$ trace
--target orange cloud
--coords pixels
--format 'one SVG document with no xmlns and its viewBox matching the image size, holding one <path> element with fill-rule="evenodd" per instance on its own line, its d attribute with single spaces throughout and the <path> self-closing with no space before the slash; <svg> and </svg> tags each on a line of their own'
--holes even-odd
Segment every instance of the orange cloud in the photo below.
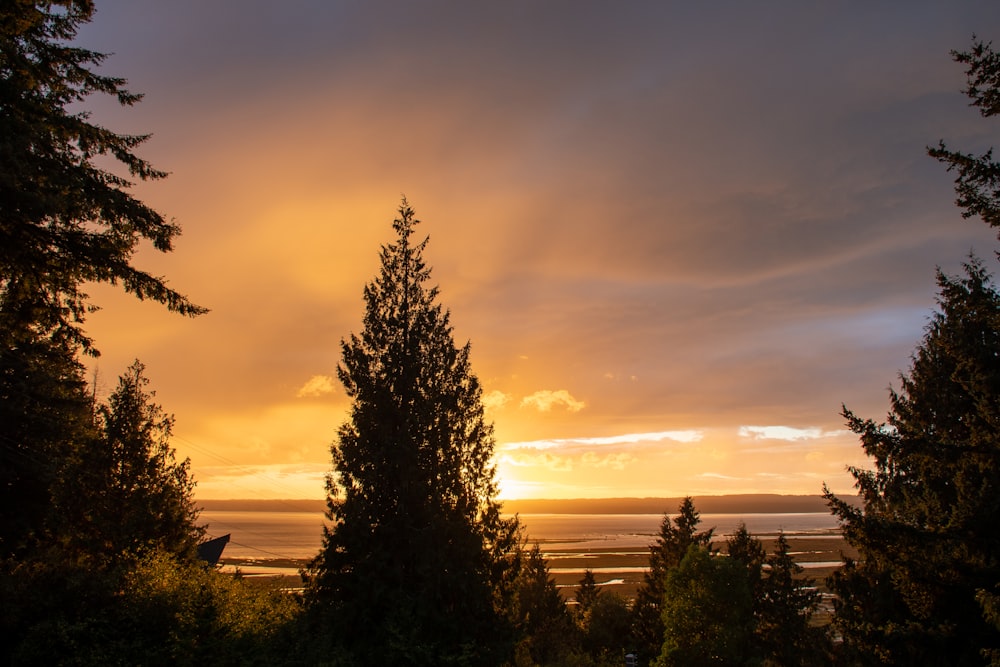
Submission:
<svg viewBox="0 0 1000 667">
<path fill-rule="evenodd" d="M 484 407 L 488 410 L 498 410 L 504 407 L 509 402 L 510 398 L 508 395 L 501 391 L 497 390 L 493 390 L 483 396 L 482 400 Z"/>
<path fill-rule="evenodd" d="M 297 391 L 296 396 L 300 398 L 307 397 L 316 397 L 334 392 L 336 387 L 333 377 L 322 375 L 314 375 Z"/>
<path fill-rule="evenodd" d="M 828 431 L 818 427 L 799 428 L 779 425 L 780 426 L 742 426 L 739 430 L 739 435 L 757 440 L 763 439 L 793 441 L 813 440 L 830 437 L 839 437 L 849 432 L 842 430 L 832 430 Z"/>
<path fill-rule="evenodd" d="M 571 412 L 578 412 L 584 408 L 586 404 L 576 399 L 565 389 L 559 390 L 541 390 L 523 398 L 521 402 L 521 407 L 530 407 L 542 412 L 549 412 L 553 407 L 560 406 L 564 407 Z"/>
</svg>

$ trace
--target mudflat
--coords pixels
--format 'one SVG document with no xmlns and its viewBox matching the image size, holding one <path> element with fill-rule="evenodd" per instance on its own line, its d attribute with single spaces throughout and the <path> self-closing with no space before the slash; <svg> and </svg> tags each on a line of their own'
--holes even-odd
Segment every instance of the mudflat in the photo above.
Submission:
<svg viewBox="0 0 1000 667">
<path fill-rule="evenodd" d="M 617 549 L 613 547 L 577 549 L 562 543 L 557 550 L 546 550 L 543 543 L 542 549 L 547 561 L 551 575 L 565 598 L 571 600 L 586 569 L 591 569 L 600 587 L 633 598 L 648 568 L 649 548 Z M 856 558 L 857 554 L 838 533 L 825 535 L 786 536 L 793 559 L 804 568 L 799 577 L 812 579 L 817 587 L 825 591 L 824 579 L 839 568 L 844 557 Z M 228 572 L 238 570 L 255 585 L 272 589 L 296 590 L 302 587 L 302 580 L 295 572 L 308 564 L 308 560 L 286 559 L 254 559 L 222 558 L 221 563 Z M 761 536 L 760 539 L 767 553 L 773 553 L 776 541 L 776 536 Z M 714 548 L 721 549 L 723 543 L 715 542 Z"/>
<path fill-rule="evenodd" d="M 649 549 L 621 550 L 613 549 L 591 549 L 576 551 L 571 548 L 562 548 L 557 552 L 546 552 L 551 575 L 566 598 L 570 599 L 583 576 L 583 571 L 588 568 L 593 571 L 597 582 L 603 589 L 616 592 L 629 597 L 634 597 L 648 567 Z M 791 554 L 797 563 L 804 568 L 799 577 L 812 579 L 821 590 L 825 590 L 824 579 L 840 567 L 844 557 L 856 558 L 857 554 L 838 533 L 814 536 L 786 536 Z M 776 541 L 776 536 L 763 536 L 759 538 L 768 554 L 773 553 Z M 716 542 L 714 548 L 722 550 L 723 544 Z"/>
</svg>

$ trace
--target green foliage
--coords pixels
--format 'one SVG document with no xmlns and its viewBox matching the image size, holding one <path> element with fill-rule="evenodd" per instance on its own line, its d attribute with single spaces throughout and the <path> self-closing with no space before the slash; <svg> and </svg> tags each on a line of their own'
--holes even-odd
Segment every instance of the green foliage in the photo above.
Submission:
<svg viewBox="0 0 1000 667">
<path fill-rule="evenodd" d="M 752 634 L 751 646 L 745 657 L 745 664 L 758 663 L 789 666 L 814 666 L 828 662 L 829 642 L 823 630 L 812 626 L 811 618 L 821 598 L 811 579 L 802 576 L 803 569 L 795 563 L 789 551 L 789 544 L 783 533 L 779 533 L 773 554 L 767 554 L 761 542 L 741 523 L 734 534 L 727 539 L 726 550 L 729 559 L 742 566 L 746 574 L 748 587 L 751 592 Z"/>
<path fill-rule="evenodd" d="M 644 580 L 637 593 L 633 614 L 633 632 L 635 646 L 643 658 L 659 655 L 664 636 L 661 606 L 664 594 L 663 586 L 668 572 L 679 565 L 692 545 L 709 548 L 714 529 L 696 533 L 700 518 L 691 498 L 686 496 L 678 508 L 678 513 L 672 520 L 668 513 L 664 515 L 657 540 L 650 548 L 649 570 L 644 576 Z"/>
<path fill-rule="evenodd" d="M 328 479 L 329 527 L 325 530 L 323 549 L 312 564 L 308 598 L 317 618 L 346 647 L 368 663 L 427 664 L 484 662 L 502 648 L 510 634 L 503 629 L 504 584 L 510 582 L 512 557 L 518 546 L 517 521 L 501 519 L 492 456 L 494 448 L 493 427 L 485 420 L 480 385 L 469 364 L 470 346 L 455 347 L 448 313 L 437 302 L 438 290 L 427 285 L 431 274 L 422 257 L 427 241 L 411 243 L 417 220 L 404 199 L 394 224 L 396 242 L 382 247 L 380 275 L 365 287 L 364 330 L 342 342 L 343 360 L 337 372 L 352 402 L 350 417 L 340 428 L 332 452 L 334 472 Z"/>
<path fill-rule="evenodd" d="M 851 468 L 862 503 L 860 509 L 827 492 L 828 503 L 841 522 L 845 536 L 861 556 L 831 579 L 830 586 L 838 595 L 835 620 L 849 655 L 871 656 L 883 662 L 937 664 L 982 664 L 982 651 L 1000 646 L 998 628 L 984 619 L 977 592 L 994 590 L 1000 580 L 1000 537 L 993 527 L 1000 524 L 1000 324 L 1000 297 L 981 263 L 974 258 L 967 263 L 962 279 L 938 275 L 940 312 L 935 313 L 912 360 L 910 373 L 901 377 L 901 391 L 890 393 L 891 410 L 886 425 L 864 420 L 845 409 L 844 414 L 874 464 L 874 470 Z"/>
<path fill-rule="evenodd" d="M 942 140 L 937 147 L 928 149 L 929 154 L 948 166 L 948 171 L 956 171 L 955 189 L 957 197 L 956 204 L 963 209 L 963 218 L 978 216 L 991 227 L 1000 227 L 1000 164 L 993 160 L 992 148 L 980 155 L 949 150 Z M 1000 55 L 993 50 L 991 44 L 974 39 L 971 49 L 965 52 L 951 52 L 955 61 L 966 65 L 967 87 L 965 91 L 973 106 L 978 107 L 982 117 L 991 117 L 1000 113 Z"/>
<path fill-rule="evenodd" d="M 32 319 L 21 324 L 36 325 L 89 350 L 92 344 L 79 327 L 90 306 L 82 289 L 84 282 L 119 283 L 138 298 L 155 300 L 182 314 L 194 315 L 205 312 L 159 278 L 133 267 L 130 262 L 141 241 L 148 241 L 159 251 L 168 252 L 181 229 L 126 192 L 132 184 L 126 177 L 99 168 L 94 161 L 108 159 L 121 165 L 130 177 L 146 180 L 165 177 L 133 152 L 148 136 L 118 134 L 89 122 L 88 113 L 69 110 L 95 93 L 111 95 L 123 106 L 135 105 L 142 97 L 126 90 L 124 79 L 96 74 L 106 55 L 69 45 L 80 25 L 91 21 L 95 8 L 91 0 L 8 0 L 0 10 L 0 154 L 0 201 L 5 202 L 0 221 L 0 292 L 15 294 L 29 305 Z"/>
<path fill-rule="evenodd" d="M 665 579 L 662 612 L 664 628 L 664 641 L 658 664 L 663 666 L 736 665 L 751 664 L 753 631 L 752 592 L 747 578 L 745 565 L 737 560 L 715 555 L 702 545 L 692 544 L 680 564 L 668 572 Z"/>
<path fill-rule="evenodd" d="M 117 574 L 97 573 L 64 564 L 21 567 L 3 595 L 14 594 L 22 618 L 17 640 L 7 646 L 9 664 L 154 665 L 191 665 L 209 663 L 225 665 L 281 664 L 288 654 L 290 630 L 300 608 L 293 596 L 254 589 L 238 578 L 162 553 L 146 553 L 131 569 Z"/>
<path fill-rule="evenodd" d="M 727 557 L 716 557 L 711 544 L 713 529 L 697 532 L 700 519 L 691 498 L 684 499 L 675 518 L 664 516 L 658 541 L 651 547 L 650 568 L 640 589 L 632 613 L 633 643 L 642 657 L 660 656 L 660 664 L 757 664 L 806 665 L 821 664 L 826 658 L 827 641 L 823 633 L 810 627 L 810 620 L 819 596 L 789 555 L 787 539 L 779 535 L 776 552 L 768 557 L 760 541 L 748 532 L 742 523 L 726 542 Z"/>
</svg>

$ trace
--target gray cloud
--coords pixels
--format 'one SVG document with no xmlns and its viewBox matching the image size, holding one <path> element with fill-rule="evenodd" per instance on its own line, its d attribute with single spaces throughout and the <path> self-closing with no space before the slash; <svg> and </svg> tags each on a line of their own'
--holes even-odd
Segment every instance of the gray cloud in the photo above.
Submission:
<svg viewBox="0 0 1000 667">
<path fill-rule="evenodd" d="M 92 326 L 110 367 L 138 355 L 148 362 L 168 408 L 181 419 L 206 408 L 254 411 L 294 396 L 306 380 L 335 368 L 340 338 L 360 328 L 362 286 L 372 277 L 400 193 L 408 194 L 432 239 L 427 253 L 460 339 L 472 339 L 474 366 L 496 395 L 525 396 L 539 387 L 564 387 L 588 407 L 578 413 L 550 410 L 525 439 L 591 437 L 756 423 L 836 429 L 841 401 L 875 418 L 886 410 L 885 389 L 905 366 L 933 304 L 935 265 L 954 273 L 970 248 L 988 258 L 996 244 L 991 230 L 957 215 L 949 176 L 923 152 L 940 137 L 972 149 L 995 143 L 995 129 L 964 105 L 961 67 L 949 61 L 948 50 L 967 46 L 972 33 L 1000 23 L 1000 7 L 978 2 L 886 4 L 713 3 L 711 7 L 672 3 L 524 2 L 227 2 L 99 0 L 96 20 L 81 35 L 88 46 L 116 53 L 106 70 L 126 76 L 148 99 L 133 111 L 94 101 L 95 118 L 118 130 L 155 133 L 143 154 L 174 175 L 137 193 L 183 225 L 185 233 L 171 259 L 141 258 L 213 313 L 194 322 L 173 323 L 109 296 Z M 606 375 L 636 379 L 611 384 Z"/>
</svg>

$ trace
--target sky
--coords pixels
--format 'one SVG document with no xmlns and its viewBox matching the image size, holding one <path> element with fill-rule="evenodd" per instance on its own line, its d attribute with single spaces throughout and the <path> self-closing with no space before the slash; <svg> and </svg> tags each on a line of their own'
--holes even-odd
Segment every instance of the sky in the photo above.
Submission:
<svg viewBox="0 0 1000 667">
<path fill-rule="evenodd" d="M 639 497 L 755 493 L 819 494 L 825 482 L 839 494 L 853 491 L 847 467 L 868 465 L 856 437 L 845 429 L 841 406 L 880 421 L 936 304 L 935 268 L 955 274 L 972 251 L 995 270 L 996 235 L 978 220 L 964 220 L 953 204 L 952 176 L 925 151 L 940 140 L 968 152 L 997 144 L 997 128 L 966 105 L 963 69 L 948 52 L 969 47 L 973 35 L 1000 40 L 1000 4 L 980 2 L 526 2 L 96 0 L 96 19 L 81 30 L 77 43 L 110 54 L 102 71 L 124 77 L 145 100 L 128 110 L 97 96 L 85 102 L 95 122 L 120 132 L 152 135 L 137 152 L 171 176 L 132 191 L 184 229 L 171 254 L 142 249 L 134 261 L 212 312 L 190 320 L 101 284 L 89 290 L 99 310 L 85 324 L 103 354 L 92 366 L 99 394 L 107 394 L 133 358 L 144 362 L 158 402 L 176 418 L 173 443 L 180 457 L 190 457 L 199 498 L 322 498 L 334 437 L 350 406 L 336 378 L 341 339 L 361 330 L 363 286 L 378 274 L 380 245 L 393 241 L 391 223 L 405 194 L 430 239 L 425 254 L 459 345 L 468 341 L 496 438 L 497 472 L 503 498 Z"/>
</svg>

